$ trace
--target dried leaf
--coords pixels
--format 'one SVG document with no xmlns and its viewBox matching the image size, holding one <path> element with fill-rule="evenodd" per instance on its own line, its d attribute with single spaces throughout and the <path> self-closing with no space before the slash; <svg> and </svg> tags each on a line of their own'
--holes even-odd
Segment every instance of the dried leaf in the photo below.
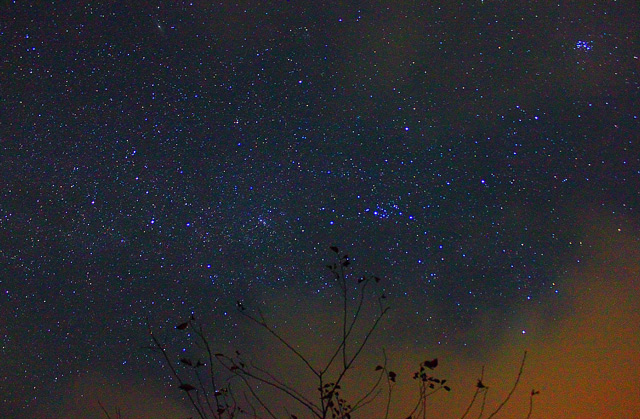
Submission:
<svg viewBox="0 0 640 419">
<path fill-rule="evenodd" d="M 424 361 L 424 366 L 432 370 L 438 365 L 438 359 L 436 358 L 432 359 L 434 360 L 428 361 Z"/>
</svg>

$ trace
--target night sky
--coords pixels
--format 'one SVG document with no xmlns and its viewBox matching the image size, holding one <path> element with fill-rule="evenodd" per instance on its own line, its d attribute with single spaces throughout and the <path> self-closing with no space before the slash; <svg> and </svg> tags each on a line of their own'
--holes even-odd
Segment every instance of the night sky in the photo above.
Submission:
<svg viewBox="0 0 640 419">
<path fill-rule="evenodd" d="M 235 302 L 266 311 L 298 347 L 317 353 L 335 341 L 329 331 L 338 301 L 327 263 L 333 262 L 333 244 L 351 255 L 353 275 L 377 274 L 392 310 L 371 343 L 372 364 L 386 347 L 390 365 L 407 381 L 417 362 L 437 356 L 454 390 L 433 400 L 434 409 L 447 417 L 460 416 L 484 364 L 486 381 L 495 385 L 494 406 L 514 379 L 524 348 L 529 350 L 523 381 L 508 417 L 526 417 L 530 388 L 540 389 L 532 417 L 637 417 L 640 413 L 640 336 L 640 39 L 640 5 L 634 1 L 585 2 L 479 0 L 467 2 L 182 2 L 5 2 L 0 8 L 0 412 L 2 418 L 102 418 L 97 399 L 110 408 L 120 407 L 126 417 L 188 417 L 187 405 L 155 355 L 141 348 L 150 343 L 146 330 L 147 318 L 170 347 L 181 350 L 172 328 L 195 312 L 219 346 L 257 352 L 273 343 L 236 315 Z M 398 418 L 406 411 L 409 389 L 397 400 Z"/>
</svg>

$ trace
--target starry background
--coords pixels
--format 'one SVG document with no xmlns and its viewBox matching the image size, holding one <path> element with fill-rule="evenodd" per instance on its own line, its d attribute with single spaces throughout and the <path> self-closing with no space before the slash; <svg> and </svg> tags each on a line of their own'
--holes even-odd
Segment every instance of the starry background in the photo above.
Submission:
<svg viewBox="0 0 640 419">
<path fill-rule="evenodd" d="M 590 416 L 632 417 L 640 412 L 637 369 L 631 362 L 638 352 L 638 281 L 640 181 L 638 4 L 634 2 L 477 1 L 467 2 L 337 2 L 321 6 L 310 2 L 116 2 L 85 3 L 5 2 L 0 21 L 0 355 L 0 417 L 101 417 L 96 400 L 120 406 L 128 417 L 188 414 L 156 358 L 140 348 L 148 343 L 146 320 L 167 331 L 194 311 L 207 323 L 221 345 L 248 345 L 262 338 L 245 331 L 234 311 L 236 299 L 268 311 L 304 346 L 320 325 L 310 321 L 336 300 L 324 265 L 333 257 L 328 247 L 334 244 L 352 255 L 354 272 L 379 275 L 393 311 L 380 331 L 380 341 L 399 359 L 439 355 L 470 395 L 481 364 L 493 367 L 494 377 L 513 378 L 523 347 L 531 352 L 528 382 L 541 389 L 539 417 Z M 608 375 L 595 384 L 591 374 Z"/>
</svg>

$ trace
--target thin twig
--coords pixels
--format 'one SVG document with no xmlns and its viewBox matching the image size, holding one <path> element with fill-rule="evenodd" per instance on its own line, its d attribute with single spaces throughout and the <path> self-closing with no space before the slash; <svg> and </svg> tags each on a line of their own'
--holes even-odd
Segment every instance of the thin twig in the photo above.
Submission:
<svg viewBox="0 0 640 419">
<path fill-rule="evenodd" d="M 378 397 L 380 390 L 374 395 L 373 394 L 379 386 L 382 380 L 382 378 L 386 373 L 387 359 L 386 352 L 383 348 L 383 357 L 384 361 L 378 378 L 376 382 L 372 386 L 369 391 L 356 402 L 353 407 L 351 411 L 355 411 L 364 406 L 370 403 Z M 387 412 L 388 408 L 389 403 L 387 403 Z"/>
<path fill-rule="evenodd" d="M 250 365 L 255 369 L 260 372 L 264 374 L 271 380 L 283 388 L 286 389 L 310 405 L 314 404 L 303 395 L 299 392 L 289 385 L 276 378 L 273 374 L 266 370 L 262 368 L 257 366 L 251 362 Z M 248 371 L 245 367 L 242 371 Z"/>
<path fill-rule="evenodd" d="M 366 334 L 362 342 L 343 370 L 342 370 L 334 384 L 334 388 L 339 384 L 346 374 L 346 373 L 350 368 L 353 363 L 358 357 L 366 345 L 373 332 L 377 327 L 378 324 L 382 319 L 388 310 L 388 307 L 383 310 L 380 316 L 376 319 L 374 323 Z"/>
<path fill-rule="evenodd" d="M 411 412 L 410 411 L 409 417 L 413 417 L 414 413 L 418 412 L 419 415 L 420 411 L 417 409 L 419 409 L 425 394 L 425 390 L 422 381 L 419 385 L 419 395 L 418 400 L 415 406 Z"/>
<path fill-rule="evenodd" d="M 154 334 L 151 327 L 148 318 L 147 320 L 147 325 L 148 331 L 155 345 L 160 351 L 167 365 L 170 369 L 173 375 L 179 383 L 181 387 L 185 384 L 177 372 L 169 358 L 164 347 L 158 340 Z M 192 405 L 198 414 L 202 419 L 206 419 L 206 417 L 202 411 L 201 411 L 196 402 L 190 393 L 190 391 L 185 391 Z"/>
<path fill-rule="evenodd" d="M 526 419 L 530 419 L 532 413 L 533 405 L 533 397 L 539 393 L 538 391 L 532 390 L 530 394 L 529 407 L 528 414 L 526 418 Z"/>
<path fill-rule="evenodd" d="M 213 393 L 217 411 L 219 411 L 222 407 L 219 398 L 218 394 L 218 390 L 215 381 L 215 373 L 213 367 L 213 351 L 212 351 L 208 340 L 205 335 L 201 324 L 198 328 L 194 327 L 197 335 L 199 337 L 203 344 L 207 354 L 209 365 L 209 374 L 211 382 L 211 386 Z"/>
<path fill-rule="evenodd" d="M 483 392 L 483 397 L 481 406 L 479 414 L 477 419 L 481 419 L 483 415 L 486 404 L 486 401 L 488 393 L 489 388 L 485 388 Z"/>
<path fill-rule="evenodd" d="M 470 403 L 464 413 L 461 417 L 460 419 L 464 419 L 470 411 L 479 393 L 482 389 L 478 386 L 476 386 L 476 390 Z M 483 364 L 481 371 L 481 375 L 479 381 L 480 382 L 482 382 L 484 378 L 484 366 Z"/>
<path fill-rule="evenodd" d="M 283 383 L 281 383 L 270 374 L 260 368 L 253 365 L 254 368 L 262 373 L 269 375 L 269 378 L 265 378 L 257 374 L 252 372 L 246 368 L 240 368 L 234 361 L 229 359 L 232 365 L 223 364 L 228 370 L 245 382 L 250 391 L 255 394 L 246 378 L 247 377 L 251 378 L 272 387 L 277 389 L 297 401 L 304 406 L 316 416 L 322 419 L 322 417 L 318 412 L 319 410 L 317 406 L 303 396 L 287 385 Z M 258 399 L 259 403 L 265 407 L 263 403 Z"/>
<path fill-rule="evenodd" d="M 519 371 L 514 384 L 511 390 L 505 399 L 498 407 L 487 419 L 490 419 L 496 415 L 506 404 L 507 403 L 514 392 L 517 386 L 522 375 L 524 366 L 526 361 L 527 351 L 525 350 Z"/>
<path fill-rule="evenodd" d="M 353 318 L 347 330 L 344 339 L 340 343 L 321 372 L 324 373 L 329 370 L 329 369 L 338 355 L 346 344 L 346 342 L 350 335 L 357 321 L 360 316 L 360 312 L 364 301 L 366 288 L 369 281 L 365 280 L 360 290 L 358 305 L 354 313 Z"/>
<path fill-rule="evenodd" d="M 257 401 L 264 409 L 269 415 L 272 419 L 278 419 L 275 415 L 262 400 L 252 387 L 248 381 L 245 376 L 240 376 L 240 378 L 245 384 L 245 385 L 251 393 L 252 395 Z M 251 403 L 249 403 L 249 404 L 254 412 L 254 416 L 257 417 L 255 414 L 255 409 Z M 246 399 L 246 394 L 245 397 Z"/>
<path fill-rule="evenodd" d="M 283 338 L 270 327 L 266 322 L 260 311 L 261 321 L 251 315 L 247 313 L 246 314 L 243 310 L 239 310 L 240 314 L 244 316 L 257 324 L 266 330 L 285 346 L 305 364 L 308 368 L 314 375 L 319 376 L 319 373 L 304 356 Z"/>
<path fill-rule="evenodd" d="M 199 370 L 196 367 L 194 370 L 194 374 L 203 393 L 203 397 L 207 406 L 209 410 L 215 418 L 216 413 L 211 405 L 210 401 L 210 397 L 207 390 L 205 385 L 201 377 Z M 213 391 L 214 391 L 215 394 L 215 388 Z"/>
<path fill-rule="evenodd" d="M 347 291 L 346 280 L 344 270 L 344 265 L 342 261 L 343 260 L 339 260 L 341 273 L 340 273 L 342 285 L 343 293 L 343 320 L 342 325 L 343 333 L 342 344 L 343 364 L 343 368 L 346 369 L 347 367 L 347 356 L 346 354 L 347 346 Z"/>
<path fill-rule="evenodd" d="M 98 404 L 101 409 L 104 413 L 106 415 L 107 419 L 111 419 L 111 417 L 108 412 L 105 408 L 100 401 L 101 400 L 98 400 Z"/>
</svg>

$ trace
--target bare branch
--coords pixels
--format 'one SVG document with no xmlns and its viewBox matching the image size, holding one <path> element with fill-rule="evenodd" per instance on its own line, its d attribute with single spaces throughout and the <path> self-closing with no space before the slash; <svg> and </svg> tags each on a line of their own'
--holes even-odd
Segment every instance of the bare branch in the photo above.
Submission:
<svg viewBox="0 0 640 419">
<path fill-rule="evenodd" d="M 507 403 L 514 392 L 517 386 L 522 375 L 524 366 L 526 361 L 527 351 L 525 351 L 523 357 L 522 362 L 521 362 L 519 371 L 514 384 L 511 390 L 505 399 L 498 407 L 487 419 L 490 419 L 496 415 L 506 404 Z"/>
<path fill-rule="evenodd" d="M 387 359 L 386 352 L 383 348 L 383 365 L 378 367 L 380 372 L 378 378 L 375 383 L 371 386 L 370 390 L 357 401 L 352 408 L 352 412 L 357 410 L 364 406 L 374 401 L 378 396 L 381 390 L 378 390 L 376 394 L 373 394 L 380 385 L 382 378 L 386 375 L 387 369 L 386 370 L 387 363 Z M 389 407 L 389 403 L 387 403 L 387 412 Z M 390 393 L 389 395 L 389 402 L 390 400 Z"/>
<path fill-rule="evenodd" d="M 529 401 L 529 408 L 528 413 L 526 419 L 530 419 L 532 413 L 533 407 L 533 397 L 540 393 L 534 389 L 531 390 Z"/>
<path fill-rule="evenodd" d="M 180 387 L 181 388 L 185 388 L 185 383 L 180 376 L 173 365 L 167 354 L 164 346 L 162 345 L 154 334 L 148 319 L 147 320 L 147 325 L 148 331 L 154 343 L 156 348 L 158 348 L 171 372 L 178 382 Z M 185 392 L 193 407 L 201 418 L 205 419 L 206 417 L 190 393 L 190 391 L 185 391 Z"/>
<path fill-rule="evenodd" d="M 100 408 L 103 412 L 106 415 L 107 419 L 111 419 L 111 417 L 108 412 L 102 404 L 100 400 L 98 400 L 98 404 Z"/>
<path fill-rule="evenodd" d="M 480 411 L 478 417 L 478 419 L 480 419 L 483 415 L 486 404 L 486 401 L 488 393 L 489 388 L 485 388 L 483 392 L 483 397 Z"/>
<path fill-rule="evenodd" d="M 461 417 L 460 419 L 464 419 L 470 411 L 475 402 L 476 399 L 478 395 L 483 389 L 484 388 L 477 385 L 472 399 L 470 403 L 464 413 Z M 484 366 L 483 364 L 481 371 L 480 380 L 479 378 L 478 383 L 482 383 L 482 382 L 484 378 Z"/>
<path fill-rule="evenodd" d="M 243 310 L 239 310 L 241 315 L 257 324 L 263 328 L 267 331 L 285 346 L 304 363 L 313 374 L 319 377 L 319 373 L 304 356 L 267 324 L 260 312 L 261 320 L 259 320 L 253 316 L 247 313 Z"/>
<path fill-rule="evenodd" d="M 316 416 L 322 419 L 322 417 L 319 413 L 320 409 L 316 405 L 294 389 L 286 384 L 277 379 L 271 374 L 260 368 L 252 364 L 251 366 L 259 372 L 268 376 L 264 377 L 253 372 L 246 367 L 248 366 L 241 366 L 232 359 L 225 357 L 223 358 L 232 364 L 229 365 L 221 361 L 225 368 L 231 372 L 245 383 L 253 395 L 257 395 L 256 394 L 246 377 L 250 378 L 274 388 L 289 396 L 301 404 Z M 263 404 L 258 397 L 258 400 L 261 405 Z"/>
<path fill-rule="evenodd" d="M 326 365 L 321 371 L 321 373 L 324 373 L 329 370 L 329 369 L 340 352 L 344 349 L 343 354 L 346 353 L 345 346 L 346 346 L 346 342 L 350 335 L 357 321 L 360 316 L 360 312 L 365 298 L 365 293 L 368 281 L 369 280 L 365 280 L 362 287 L 360 288 L 359 299 L 357 307 L 347 331 L 343 334 L 343 338 L 340 342 L 338 346 Z M 343 320 L 345 320 L 347 316 L 343 316 Z M 346 307 L 343 312 L 346 313 Z"/>
<path fill-rule="evenodd" d="M 238 313 L 266 331 L 288 350 L 284 353 L 300 361 L 313 375 L 305 373 L 304 377 L 316 377 L 319 386 L 303 389 L 293 383 L 293 378 L 247 361 L 238 351 L 232 357 L 214 352 L 201 324 L 196 323 L 193 313 L 186 322 L 178 324 L 175 329 L 193 331 L 187 336 L 192 346 L 197 348 L 204 363 L 198 358 L 184 357 L 174 363 L 169 357 L 166 346 L 155 335 L 147 318 L 147 328 L 153 343 L 149 348 L 161 354 L 162 363 L 166 365 L 200 418 L 227 419 L 244 417 L 277 419 L 285 412 L 289 419 L 298 418 L 290 410 L 291 406 L 274 408 L 274 404 L 265 395 L 270 394 L 272 389 L 296 408 L 307 412 L 306 416 L 321 419 L 350 419 L 353 413 L 374 402 L 383 391 L 383 379 L 386 379 L 387 391 L 384 419 L 390 418 L 393 392 L 396 385 L 396 373 L 387 369 L 387 355 L 383 348 L 383 363 L 375 368 L 379 375 L 356 399 L 352 405 L 344 398 L 342 384 L 369 344 L 372 336 L 389 311 L 385 294 L 376 295 L 368 285 L 371 280 L 380 281 L 378 277 L 362 277 L 352 289 L 348 285 L 346 269 L 350 264 L 348 256 L 336 247 L 330 247 L 337 255 L 338 261 L 328 266 L 337 283 L 339 298 L 344 299 L 336 310 L 342 310 L 339 328 L 334 331 L 337 344 L 317 368 L 312 365 L 311 359 L 306 356 L 268 322 L 259 308 L 250 311 L 238 300 Z M 427 417 L 427 398 L 442 390 L 451 391 L 445 380 L 431 374 L 438 364 L 438 359 L 423 361 L 414 376 L 418 386 L 418 397 L 409 418 Z M 478 418 L 483 418 L 489 388 L 484 383 L 484 365 L 473 397 L 460 419 L 466 419 L 482 394 L 482 401 Z M 520 381 L 527 355 L 525 351 L 515 382 L 509 393 L 488 419 L 495 417 L 512 397 Z M 242 400 L 237 400 L 232 389 L 232 382 L 239 379 Z M 531 390 L 527 419 L 531 417 L 534 397 L 538 392 Z M 99 406 L 108 419 L 112 418 L 100 402 Z M 372 303 L 365 310 L 365 300 Z M 216 375 L 216 371 L 222 371 L 222 377 Z M 119 409 L 116 414 L 121 419 Z M 377 312 L 375 299 L 379 308 Z"/>
</svg>

